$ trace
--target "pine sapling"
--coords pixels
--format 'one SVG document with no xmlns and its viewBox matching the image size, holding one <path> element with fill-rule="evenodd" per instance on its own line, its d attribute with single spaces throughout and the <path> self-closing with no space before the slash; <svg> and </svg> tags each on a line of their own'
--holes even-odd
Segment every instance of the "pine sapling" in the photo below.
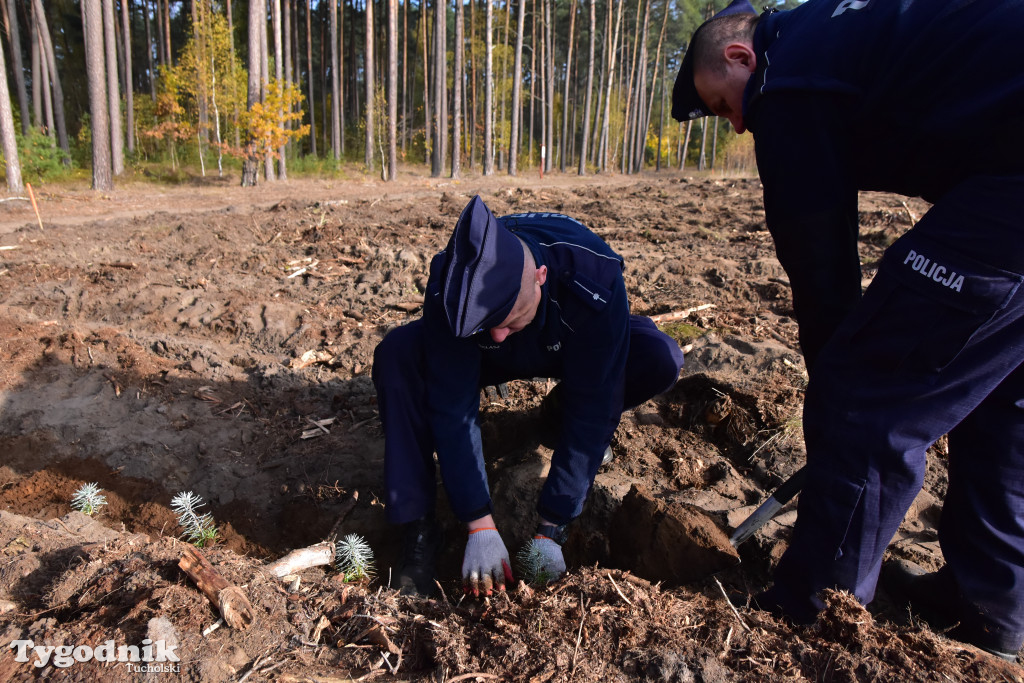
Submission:
<svg viewBox="0 0 1024 683">
<path fill-rule="evenodd" d="M 520 576 L 529 586 L 544 586 L 555 578 L 543 569 L 544 556 L 540 549 L 537 545 L 535 539 L 531 539 L 529 543 L 521 548 L 517 554 L 516 558 L 519 569 Z"/>
<path fill-rule="evenodd" d="M 205 504 L 200 496 L 190 491 L 180 493 L 171 500 L 171 508 L 177 514 L 179 524 L 184 530 L 183 537 L 197 547 L 204 547 L 215 542 L 219 536 L 215 522 L 210 513 L 200 514 L 196 510 Z"/>
<path fill-rule="evenodd" d="M 101 508 L 107 504 L 106 497 L 100 494 L 101 490 L 97 483 L 88 483 L 82 485 L 79 489 L 75 491 L 71 500 L 71 508 L 89 516 L 99 513 Z"/>
<path fill-rule="evenodd" d="M 356 534 L 349 534 L 336 543 L 336 566 L 343 575 L 344 581 L 349 582 L 369 581 L 375 574 L 373 551 L 363 538 Z"/>
</svg>

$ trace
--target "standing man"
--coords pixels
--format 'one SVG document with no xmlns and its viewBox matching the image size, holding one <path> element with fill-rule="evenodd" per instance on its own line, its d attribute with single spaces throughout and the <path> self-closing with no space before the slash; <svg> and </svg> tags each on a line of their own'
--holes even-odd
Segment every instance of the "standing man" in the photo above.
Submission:
<svg viewBox="0 0 1024 683">
<path fill-rule="evenodd" d="M 375 351 L 373 373 L 385 435 L 385 473 L 389 522 L 404 525 L 405 547 L 397 581 L 404 592 L 430 595 L 434 590 L 440 535 L 435 519 L 435 453 L 451 508 L 468 532 L 462 569 L 464 589 L 476 595 L 503 589 L 512 580 L 508 553 L 493 517 L 478 422 L 480 388 L 514 379 L 549 377 L 561 379 L 557 388 L 562 430 L 538 503 L 535 541 L 543 557 L 541 571 L 551 578 L 566 571 L 561 548 L 565 525 L 579 515 L 623 412 L 674 386 L 684 357 L 675 340 L 659 331 L 650 319 L 630 315 L 623 276 L 623 260 L 585 226 L 568 216 L 548 213 L 517 214 L 496 218 L 478 196 L 464 210 L 446 247 L 431 262 L 422 318 L 388 333 Z"/>
<path fill-rule="evenodd" d="M 746 0 L 738 0 L 696 30 L 673 92 L 673 115 L 678 121 L 712 114 L 728 118 L 738 133 L 753 132 L 768 225 L 791 283 L 801 342 L 810 375 L 804 414 L 808 474 L 791 543 L 776 569 L 774 585 L 756 601 L 797 621 L 814 620 L 823 588 L 847 589 L 865 604 L 873 599 L 884 552 L 923 482 L 926 449 L 942 435 L 949 434 L 949 484 L 939 532 L 946 565 L 935 574 L 894 574 L 916 608 L 941 611 L 953 637 L 1012 660 L 1024 639 L 1024 289 L 1024 70 L 1018 48 L 1024 32 L 1024 3 L 1019 0 L 810 0 L 792 11 L 756 13 Z M 888 250 L 863 298 L 857 248 L 858 190 L 882 190 L 923 197 L 934 206 Z"/>
</svg>

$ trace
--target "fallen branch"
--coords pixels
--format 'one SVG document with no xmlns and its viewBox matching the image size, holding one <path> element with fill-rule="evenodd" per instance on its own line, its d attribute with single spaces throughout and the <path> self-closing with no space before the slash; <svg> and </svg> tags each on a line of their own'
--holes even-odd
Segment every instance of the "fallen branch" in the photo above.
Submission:
<svg viewBox="0 0 1024 683">
<path fill-rule="evenodd" d="M 334 543 L 337 539 L 337 532 L 341 525 L 357 504 L 359 495 L 358 490 L 352 492 L 351 496 L 342 506 L 338 518 L 327 537 L 328 541 Z"/>
<path fill-rule="evenodd" d="M 9 246 L 0 246 L 0 251 L 5 251 L 12 250 L 20 248 L 20 245 L 11 245 Z"/>
<path fill-rule="evenodd" d="M 715 581 L 727 603 L 737 619 L 739 623 L 745 631 L 749 632 L 750 628 L 745 623 L 736 609 L 730 600 L 724 588 L 718 578 L 714 577 Z"/>
<path fill-rule="evenodd" d="M 610 573 L 608 573 L 607 577 L 612 584 L 615 590 L 626 603 L 632 606 L 633 604 L 621 591 Z"/>
<path fill-rule="evenodd" d="M 651 320 L 656 323 L 659 323 L 686 318 L 693 313 L 717 307 L 716 304 L 703 304 L 680 311 L 651 316 Z"/>
<path fill-rule="evenodd" d="M 310 546 L 292 551 L 283 557 L 265 566 L 266 571 L 279 578 L 286 576 L 311 567 L 331 564 L 335 558 L 335 546 L 333 542 L 325 541 Z"/>
<path fill-rule="evenodd" d="M 254 615 L 251 605 L 241 589 L 229 583 L 194 546 L 186 545 L 184 549 L 184 555 L 179 562 L 179 566 L 215 606 L 229 626 L 239 630 L 244 630 L 253 623 Z"/>
</svg>

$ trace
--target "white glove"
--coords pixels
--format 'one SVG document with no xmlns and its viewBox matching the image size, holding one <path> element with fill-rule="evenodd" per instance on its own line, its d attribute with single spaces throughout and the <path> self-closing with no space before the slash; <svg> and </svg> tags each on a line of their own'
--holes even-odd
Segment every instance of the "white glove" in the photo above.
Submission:
<svg viewBox="0 0 1024 683">
<path fill-rule="evenodd" d="M 509 554 L 498 531 L 493 528 L 481 528 L 469 532 L 462 569 L 463 586 L 466 593 L 478 598 L 481 593 L 491 595 L 494 588 L 504 592 L 507 583 L 511 585 L 514 581 L 510 566 Z"/>
<path fill-rule="evenodd" d="M 561 546 L 550 538 L 538 535 L 532 541 L 533 547 L 539 556 L 539 564 L 535 580 L 539 583 L 550 583 L 561 577 L 566 572 L 566 567 Z"/>
</svg>

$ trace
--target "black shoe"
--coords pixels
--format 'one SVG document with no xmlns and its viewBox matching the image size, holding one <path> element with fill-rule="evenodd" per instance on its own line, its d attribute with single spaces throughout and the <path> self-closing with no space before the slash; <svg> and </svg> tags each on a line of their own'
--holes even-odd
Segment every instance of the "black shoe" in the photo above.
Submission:
<svg viewBox="0 0 1024 683">
<path fill-rule="evenodd" d="M 395 587 L 404 595 L 416 595 L 424 597 L 431 597 L 436 593 L 437 561 L 443 541 L 443 534 L 433 518 L 414 520 L 403 527 L 403 552 Z"/>
<path fill-rule="evenodd" d="M 891 560 L 883 565 L 880 580 L 883 588 L 895 604 L 903 605 L 925 620 L 934 631 L 944 631 L 947 637 L 976 647 L 1004 660 L 1012 662 L 1017 660 L 1017 653 L 1024 638 L 1024 634 L 1011 633 L 997 627 L 975 607 L 963 599 L 951 571 L 945 566 L 934 572 L 927 572 L 917 564 L 906 560 Z"/>
<path fill-rule="evenodd" d="M 992 655 L 1009 662 L 1016 662 L 1020 645 L 1022 641 L 1021 634 L 1012 634 L 996 628 L 980 619 L 973 619 L 968 618 L 946 633 L 949 638 L 970 644 Z"/>
<path fill-rule="evenodd" d="M 960 603 L 959 592 L 955 579 L 946 566 L 934 572 L 927 572 L 917 564 L 907 560 L 897 559 L 888 561 L 883 565 L 880 576 L 880 584 L 894 604 L 909 609 L 930 625 L 933 630 L 940 631 L 950 628 L 960 621 Z"/>
</svg>

